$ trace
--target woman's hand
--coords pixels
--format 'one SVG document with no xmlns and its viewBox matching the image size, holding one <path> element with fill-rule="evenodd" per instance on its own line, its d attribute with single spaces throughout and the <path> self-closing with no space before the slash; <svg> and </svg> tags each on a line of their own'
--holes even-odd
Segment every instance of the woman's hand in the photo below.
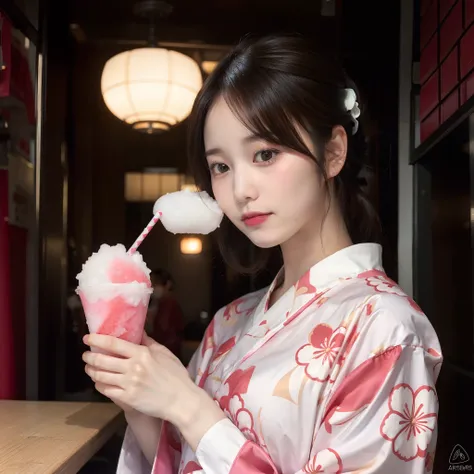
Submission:
<svg viewBox="0 0 474 474">
<path fill-rule="evenodd" d="M 186 369 L 178 359 L 166 348 L 145 335 L 143 341 L 143 345 L 137 345 L 111 336 L 91 334 L 84 337 L 84 343 L 108 353 L 84 352 L 83 359 L 86 363 L 85 371 L 95 383 L 96 389 L 126 410 L 129 407 L 147 415 L 169 421 L 175 424 L 181 422 L 185 406 L 194 405 L 189 403 L 200 389 L 192 382 Z"/>
</svg>

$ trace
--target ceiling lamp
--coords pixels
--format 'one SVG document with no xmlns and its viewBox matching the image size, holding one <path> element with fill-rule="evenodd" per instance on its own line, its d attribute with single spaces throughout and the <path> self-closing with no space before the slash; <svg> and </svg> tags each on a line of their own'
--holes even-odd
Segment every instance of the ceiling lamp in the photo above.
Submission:
<svg viewBox="0 0 474 474">
<path fill-rule="evenodd" d="M 101 89 L 104 101 L 111 112 L 121 120 L 131 125 L 134 129 L 148 133 L 152 133 L 167 130 L 185 119 L 190 113 L 196 96 L 202 86 L 202 74 L 198 63 L 188 56 L 179 52 L 156 47 L 155 32 L 155 18 L 168 15 L 171 11 L 171 5 L 157 0 L 146 0 L 136 4 L 135 13 L 150 19 L 150 47 L 136 49 L 120 53 L 107 61 L 102 74 Z"/>
</svg>

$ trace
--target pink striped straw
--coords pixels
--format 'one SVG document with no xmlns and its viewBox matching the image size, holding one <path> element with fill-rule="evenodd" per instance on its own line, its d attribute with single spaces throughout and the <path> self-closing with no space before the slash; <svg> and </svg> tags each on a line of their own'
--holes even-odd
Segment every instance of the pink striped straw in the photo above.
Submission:
<svg viewBox="0 0 474 474">
<path fill-rule="evenodd" d="M 132 255 L 136 252 L 138 248 L 155 225 L 159 220 L 160 219 L 162 214 L 161 212 L 157 212 L 146 227 L 145 228 L 128 251 L 128 254 Z"/>
</svg>

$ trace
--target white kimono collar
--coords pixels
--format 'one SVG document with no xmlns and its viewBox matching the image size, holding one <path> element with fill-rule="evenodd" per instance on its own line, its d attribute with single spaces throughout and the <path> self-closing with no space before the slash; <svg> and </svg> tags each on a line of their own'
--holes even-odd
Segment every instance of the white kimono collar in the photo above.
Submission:
<svg viewBox="0 0 474 474">
<path fill-rule="evenodd" d="M 310 270 L 310 283 L 318 289 L 326 287 L 337 280 L 349 278 L 360 274 L 368 270 L 374 269 L 383 271 L 382 262 L 382 249 L 381 245 L 373 243 L 363 243 L 349 246 L 327 257 L 313 266 Z"/>
<path fill-rule="evenodd" d="M 310 268 L 289 291 L 295 291 L 295 296 L 300 296 L 305 293 L 309 294 L 319 292 L 330 286 L 340 280 L 354 277 L 368 270 L 376 270 L 383 271 L 382 262 L 382 249 L 381 245 L 374 243 L 363 243 L 359 244 L 355 244 L 340 250 L 320 261 Z M 284 269 L 282 268 L 273 281 L 266 294 L 265 308 L 268 307 L 269 298 L 282 277 Z"/>
</svg>

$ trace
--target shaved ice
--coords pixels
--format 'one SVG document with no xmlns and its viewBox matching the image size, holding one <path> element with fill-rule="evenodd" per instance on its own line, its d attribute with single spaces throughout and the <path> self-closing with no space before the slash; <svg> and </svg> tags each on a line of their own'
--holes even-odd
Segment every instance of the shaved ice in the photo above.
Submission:
<svg viewBox="0 0 474 474">
<path fill-rule="evenodd" d="M 159 198 L 155 203 L 153 211 L 154 214 L 161 212 L 161 221 L 166 230 L 174 234 L 209 234 L 219 227 L 223 217 L 223 213 L 216 201 L 209 196 L 207 192 L 194 192 L 186 190 L 166 194 Z"/>
<path fill-rule="evenodd" d="M 84 310 L 88 327 L 90 332 L 110 335 L 136 343 L 141 343 L 149 300 L 152 292 L 150 277 L 150 271 L 143 260 L 142 256 L 137 252 L 132 255 L 128 254 L 124 246 L 120 244 L 113 246 L 103 244 L 97 252 L 92 254 L 83 266 L 82 271 L 76 276 L 79 283 L 76 292 L 80 297 Z"/>
</svg>

